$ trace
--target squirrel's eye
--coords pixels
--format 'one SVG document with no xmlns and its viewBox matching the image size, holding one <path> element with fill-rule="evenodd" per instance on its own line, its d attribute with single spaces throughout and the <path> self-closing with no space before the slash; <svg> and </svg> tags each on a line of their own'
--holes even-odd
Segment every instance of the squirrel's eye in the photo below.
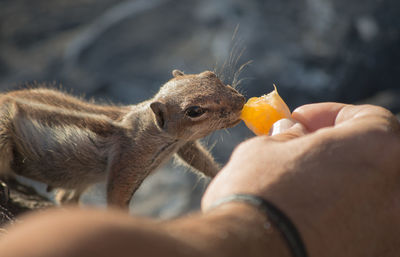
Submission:
<svg viewBox="0 0 400 257">
<path fill-rule="evenodd" d="M 205 109 L 202 108 L 198 106 L 194 106 L 187 108 L 185 112 L 187 116 L 192 117 L 190 118 L 195 118 L 200 116 L 205 113 Z"/>
</svg>

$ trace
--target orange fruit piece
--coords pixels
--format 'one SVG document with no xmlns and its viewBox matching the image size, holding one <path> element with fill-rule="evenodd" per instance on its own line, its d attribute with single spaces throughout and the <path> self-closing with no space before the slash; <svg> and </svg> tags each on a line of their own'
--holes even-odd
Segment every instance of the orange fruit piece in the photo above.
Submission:
<svg viewBox="0 0 400 257">
<path fill-rule="evenodd" d="M 275 84 L 274 86 L 274 91 L 266 95 L 259 97 L 254 97 L 250 98 L 244 106 L 241 113 L 241 118 L 245 123 L 247 127 L 257 135 L 267 135 L 270 129 L 275 122 L 283 118 L 291 118 L 291 112 L 286 104 L 279 95 L 277 91 Z"/>
</svg>

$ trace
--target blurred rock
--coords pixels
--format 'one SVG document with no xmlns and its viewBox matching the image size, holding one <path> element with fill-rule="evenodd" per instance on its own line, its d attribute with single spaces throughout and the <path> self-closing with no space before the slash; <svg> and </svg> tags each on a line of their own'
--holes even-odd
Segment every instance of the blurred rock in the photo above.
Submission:
<svg viewBox="0 0 400 257">
<path fill-rule="evenodd" d="M 371 104 L 381 106 L 390 110 L 394 113 L 400 113 L 400 100 L 399 102 L 400 96 L 400 89 L 393 89 L 391 90 L 387 90 L 380 92 L 375 95 L 371 97 L 358 102 L 356 103 L 359 104 Z"/>
<path fill-rule="evenodd" d="M 0 234 L 7 232 L 1 227 L 18 222 L 19 216 L 30 211 L 36 211 L 41 210 L 55 206 L 48 198 L 43 196 L 36 191 L 33 187 L 21 183 L 17 180 L 9 178 L 6 180 L 0 180 Z"/>
<path fill-rule="evenodd" d="M 232 83 L 235 73 L 242 63 L 253 60 L 240 77 L 244 80 L 238 88 L 249 97 L 266 93 L 272 90 L 272 83 L 277 83 L 280 94 L 292 109 L 301 104 L 324 101 L 359 102 L 377 95 L 371 101 L 397 112 L 396 102 L 400 81 L 400 3 L 396 0 L 299 0 L 280 1 L 276 0 L 222 0 L 218 1 L 206 0 L 138 0 L 132 1 L 110 0 L 55 0 L 51 1 L 1 0 L 0 5 L 0 90 L 7 90 L 19 87 L 27 82 L 45 81 L 61 83 L 66 90 L 124 104 L 137 103 L 154 95 L 162 83 L 171 78 L 170 72 L 177 68 L 189 73 L 197 73 L 207 69 L 217 70 L 226 83 Z M 202 190 L 196 190 L 196 195 L 188 189 L 198 181 L 195 177 L 187 177 L 178 171 L 177 173 L 161 172 L 146 182 L 157 186 L 142 186 L 149 197 L 141 207 L 133 205 L 134 212 L 164 215 L 160 209 L 175 205 L 177 210 L 184 212 L 192 208 L 191 198 L 196 205 Z M 241 125 L 226 132 L 221 131 L 205 139 L 211 146 L 216 142 L 213 152 L 221 163 L 225 163 L 235 145 L 253 134 Z M 175 188 L 185 188 L 175 198 L 173 193 Z M 187 183 L 189 188 L 181 187 L 181 183 Z"/>
<path fill-rule="evenodd" d="M 152 174 L 146 179 L 132 199 L 130 207 L 132 215 L 148 216 L 157 217 L 165 219 L 172 218 L 179 216 L 190 211 L 198 210 L 200 205 L 201 196 L 209 181 L 207 178 L 202 178 L 195 174 L 190 172 L 182 167 L 178 167 L 170 163 Z M 82 202 L 86 205 L 91 205 L 105 207 L 106 205 L 105 184 L 99 184 L 89 189 L 82 197 Z"/>
</svg>

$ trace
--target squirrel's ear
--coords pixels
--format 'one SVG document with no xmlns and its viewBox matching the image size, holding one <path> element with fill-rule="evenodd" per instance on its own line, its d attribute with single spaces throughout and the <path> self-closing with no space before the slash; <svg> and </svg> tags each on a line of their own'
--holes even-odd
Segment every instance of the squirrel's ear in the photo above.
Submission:
<svg viewBox="0 0 400 257">
<path fill-rule="evenodd" d="M 199 74 L 202 75 L 200 76 L 211 78 L 215 78 L 218 76 L 213 72 L 209 71 L 205 71 Z"/>
<path fill-rule="evenodd" d="M 151 108 L 154 114 L 155 120 L 158 127 L 162 129 L 165 129 L 166 123 L 166 118 L 167 110 L 166 105 L 160 102 L 152 102 L 150 105 Z"/>
<path fill-rule="evenodd" d="M 182 76 L 185 74 L 181 71 L 176 69 L 172 71 L 172 73 L 173 77 L 177 77 Z"/>
</svg>

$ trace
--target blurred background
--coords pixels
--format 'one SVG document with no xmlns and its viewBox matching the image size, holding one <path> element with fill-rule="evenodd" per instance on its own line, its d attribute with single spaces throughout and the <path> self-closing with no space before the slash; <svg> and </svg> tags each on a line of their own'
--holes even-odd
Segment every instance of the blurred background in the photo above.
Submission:
<svg viewBox="0 0 400 257">
<path fill-rule="evenodd" d="M 400 112 L 400 1 L 391 0 L 169 0 L 0 0 L 0 91 L 6 91 L 44 82 L 88 98 L 96 98 L 121 104 L 133 104 L 152 97 L 163 83 L 170 79 L 172 69 L 179 69 L 187 73 L 197 73 L 207 70 L 216 70 L 227 85 L 232 82 L 233 75 L 244 62 L 252 61 L 241 73 L 242 82 L 238 88 L 246 97 L 259 96 L 273 90 L 272 84 L 277 83 L 280 94 L 292 110 L 297 106 L 308 103 L 326 101 L 337 101 L 349 103 L 371 103 L 383 106 L 396 113 Z M 149 177 L 135 196 L 131 208 L 133 214 L 171 218 L 199 208 L 200 199 L 208 181 L 172 164 L 168 165 Z M 227 131 L 218 132 L 203 140 L 212 150 L 218 162 L 222 164 L 226 162 L 235 145 L 253 135 L 242 124 Z M 99 185 L 83 196 L 86 204 L 104 205 L 104 185 Z"/>
</svg>

